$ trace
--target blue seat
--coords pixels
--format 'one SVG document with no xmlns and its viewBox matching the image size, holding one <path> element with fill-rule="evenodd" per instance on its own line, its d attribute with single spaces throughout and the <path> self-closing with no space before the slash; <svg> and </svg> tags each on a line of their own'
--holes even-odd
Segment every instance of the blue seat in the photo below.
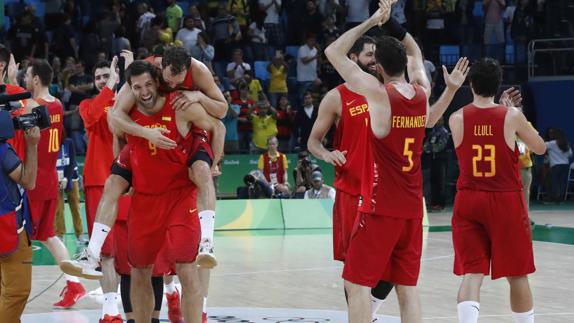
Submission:
<svg viewBox="0 0 574 323">
<path fill-rule="evenodd" d="M 296 59 L 298 56 L 298 52 L 300 47 L 298 46 L 287 46 L 285 49 L 285 51 L 286 55 L 290 55 L 294 57 Z"/>
<path fill-rule="evenodd" d="M 439 54 L 440 64 L 443 65 L 450 66 L 455 65 L 458 60 L 460 56 L 460 47 L 457 45 L 442 45 L 439 49 Z"/>
<path fill-rule="evenodd" d="M 265 81 L 269 80 L 270 77 L 267 68 L 269 64 L 269 61 L 255 61 L 254 64 L 254 69 L 255 77 L 260 80 L 265 82 Z"/>
<path fill-rule="evenodd" d="M 505 60 L 506 64 L 513 64 L 515 63 L 514 46 L 512 45 L 508 45 L 508 43 L 505 47 Z"/>
</svg>

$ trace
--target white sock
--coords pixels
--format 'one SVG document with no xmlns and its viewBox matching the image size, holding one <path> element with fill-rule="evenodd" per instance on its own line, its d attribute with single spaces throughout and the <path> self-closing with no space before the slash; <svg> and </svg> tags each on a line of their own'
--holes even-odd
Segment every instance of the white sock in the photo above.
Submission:
<svg viewBox="0 0 574 323">
<path fill-rule="evenodd" d="M 213 241 L 214 230 L 215 216 L 215 211 L 211 210 L 206 210 L 199 212 L 199 216 L 201 229 L 201 240 L 209 239 L 212 243 Z"/>
<path fill-rule="evenodd" d="M 480 305 L 478 302 L 472 301 L 464 301 L 457 304 L 457 308 L 458 316 L 459 323 L 477 323 L 479 315 Z"/>
<path fill-rule="evenodd" d="M 207 313 L 207 297 L 204 297 L 203 300 L 203 313 Z"/>
<path fill-rule="evenodd" d="M 102 311 L 102 318 L 103 318 L 105 314 L 112 315 L 110 316 L 115 316 L 119 314 L 118 303 L 118 297 L 117 293 L 111 292 L 110 293 L 106 293 L 104 294 Z"/>
<path fill-rule="evenodd" d="M 102 247 L 111 229 L 111 228 L 102 223 L 94 222 L 93 228 L 88 247 L 88 249 L 93 256 L 99 260 Z"/>
<path fill-rule="evenodd" d="M 381 305 L 384 303 L 384 300 L 381 300 L 371 295 L 371 308 L 372 318 L 374 318 Z"/>
<path fill-rule="evenodd" d="M 168 284 L 166 284 L 164 285 L 165 293 L 170 294 L 172 294 L 177 291 L 176 288 L 174 281 L 173 280 Z"/>
<path fill-rule="evenodd" d="M 520 313 L 513 312 L 513 316 L 514 320 L 515 323 L 533 323 L 534 321 L 534 311 L 532 308 L 531 310 L 526 312 Z"/>
<path fill-rule="evenodd" d="M 66 274 L 64 274 L 64 277 L 66 281 L 74 282 L 75 283 L 79 283 L 80 281 L 78 277 L 73 276 Z"/>
</svg>

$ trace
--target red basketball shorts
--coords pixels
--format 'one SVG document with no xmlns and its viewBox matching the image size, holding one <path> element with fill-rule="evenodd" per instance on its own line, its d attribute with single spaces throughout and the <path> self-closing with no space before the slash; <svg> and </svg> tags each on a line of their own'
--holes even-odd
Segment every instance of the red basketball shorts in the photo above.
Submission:
<svg viewBox="0 0 574 323">
<path fill-rule="evenodd" d="M 29 199 L 29 203 L 33 229 L 32 240 L 45 241 L 49 238 L 55 236 L 55 228 L 54 224 L 57 205 L 57 199 L 43 200 L 35 200 Z"/>
<path fill-rule="evenodd" d="M 169 247 L 165 251 L 168 263 L 190 263 L 196 260 L 200 237 L 200 230 L 199 219 L 196 207 L 195 187 L 186 187 L 184 188 L 171 190 L 159 195 L 148 195 L 135 192 L 132 197 L 132 201 L 128 223 L 129 232 L 128 239 L 128 251 L 129 261 L 132 266 L 138 268 L 148 267 L 153 264 L 165 241 Z"/>
<path fill-rule="evenodd" d="M 357 214 L 358 202 L 359 196 L 349 194 L 342 191 L 338 190 L 335 199 L 333 210 L 333 251 L 335 260 L 345 261 L 346 255 Z"/>
<path fill-rule="evenodd" d="M 188 166 L 191 167 L 194 162 L 199 160 L 203 160 L 211 166 L 213 161 L 214 156 L 211 147 L 208 136 L 206 131 L 198 128 L 193 128 L 193 139 L 189 151 Z"/>
<path fill-rule="evenodd" d="M 469 273 L 481 273 L 487 275 L 491 274 L 493 280 L 502 277 L 526 275 L 535 272 L 532 243 L 531 228 L 523 193 L 519 191 L 515 192 L 493 192 L 462 190 L 456 194 L 452 220 L 452 234 L 455 253 L 454 272 L 457 276 Z"/>
<path fill-rule="evenodd" d="M 114 254 L 114 260 L 116 272 L 121 275 L 131 275 L 131 267 L 128 260 L 128 226 L 127 221 L 118 220 L 114 225 L 113 229 L 115 245 Z M 166 275 L 172 275 L 176 274 L 175 269 L 175 264 L 170 264 L 167 260 L 165 249 L 168 245 L 164 245 L 164 248 L 159 253 L 154 264 L 153 273 L 153 277 L 160 277 Z"/>
<path fill-rule="evenodd" d="M 355 226 L 348 251 L 343 272 L 343 278 L 353 283 L 374 288 L 380 280 L 386 281 L 401 285 L 416 286 L 420 269 L 420 261 L 422 250 L 422 218 L 410 219 L 399 218 L 359 213 L 359 218 Z"/>
</svg>

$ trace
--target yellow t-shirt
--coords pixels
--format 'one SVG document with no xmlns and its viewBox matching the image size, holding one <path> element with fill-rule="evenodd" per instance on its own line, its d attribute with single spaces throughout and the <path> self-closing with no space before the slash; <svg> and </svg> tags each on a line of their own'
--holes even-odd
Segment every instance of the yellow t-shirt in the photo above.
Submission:
<svg viewBox="0 0 574 323">
<path fill-rule="evenodd" d="M 249 98 L 254 101 L 257 102 L 259 101 L 259 92 L 260 94 L 263 90 L 263 89 L 259 80 L 255 79 L 253 79 L 248 86 L 249 88 Z"/>
<path fill-rule="evenodd" d="M 522 140 L 517 139 L 517 145 L 520 153 L 518 159 L 520 167 L 521 168 L 529 168 L 533 166 L 533 162 L 531 157 L 531 153 L 527 146 L 521 141 Z"/>
<path fill-rule="evenodd" d="M 252 115 L 251 121 L 253 128 L 253 142 L 257 148 L 262 149 L 267 149 L 267 142 L 268 138 L 272 137 L 277 135 L 278 131 L 275 118 L 269 115 L 262 117 L 256 115 Z"/>
<path fill-rule="evenodd" d="M 272 64 L 270 66 L 270 77 L 269 92 L 276 93 L 288 93 L 287 82 L 287 71 L 285 66 L 281 66 L 277 67 Z"/>
</svg>

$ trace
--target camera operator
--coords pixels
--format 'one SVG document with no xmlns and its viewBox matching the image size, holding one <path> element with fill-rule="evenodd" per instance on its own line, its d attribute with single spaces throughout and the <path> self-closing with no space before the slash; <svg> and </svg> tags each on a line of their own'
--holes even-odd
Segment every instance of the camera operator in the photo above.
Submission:
<svg viewBox="0 0 574 323">
<path fill-rule="evenodd" d="M 296 187 L 295 198 L 303 198 L 304 193 L 312 187 L 312 175 L 313 171 L 321 171 L 320 167 L 312 162 L 307 151 L 303 151 L 298 154 L 298 160 L 297 165 L 294 171 L 294 175 L 296 183 Z"/>
<path fill-rule="evenodd" d="M 253 199 L 272 198 L 273 191 L 271 187 L 266 180 L 262 172 L 258 170 L 254 170 L 245 176 L 243 180 L 246 186 L 242 187 L 238 187 L 237 192 L 237 197 L 240 199 Z"/>
<path fill-rule="evenodd" d="M 26 159 L 23 164 L 12 147 L 6 141 L 14 135 L 12 121 L 8 112 L 0 110 L 0 162 L 2 170 L 0 177 L 0 227 L 2 231 L 0 238 L 0 269 L 1 275 L 0 302 L 0 313 L 2 313 L 2 320 L 8 322 L 19 322 L 29 296 L 31 288 L 32 270 L 32 250 L 30 240 L 31 231 L 25 229 L 25 224 L 31 225 L 30 217 L 23 206 L 23 197 L 20 191 L 19 185 L 26 189 L 33 189 L 36 182 L 38 160 L 37 155 L 37 150 L 40 139 L 40 132 L 37 126 L 24 131 L 24 138 L 26 145 Z"/>
</svg>

